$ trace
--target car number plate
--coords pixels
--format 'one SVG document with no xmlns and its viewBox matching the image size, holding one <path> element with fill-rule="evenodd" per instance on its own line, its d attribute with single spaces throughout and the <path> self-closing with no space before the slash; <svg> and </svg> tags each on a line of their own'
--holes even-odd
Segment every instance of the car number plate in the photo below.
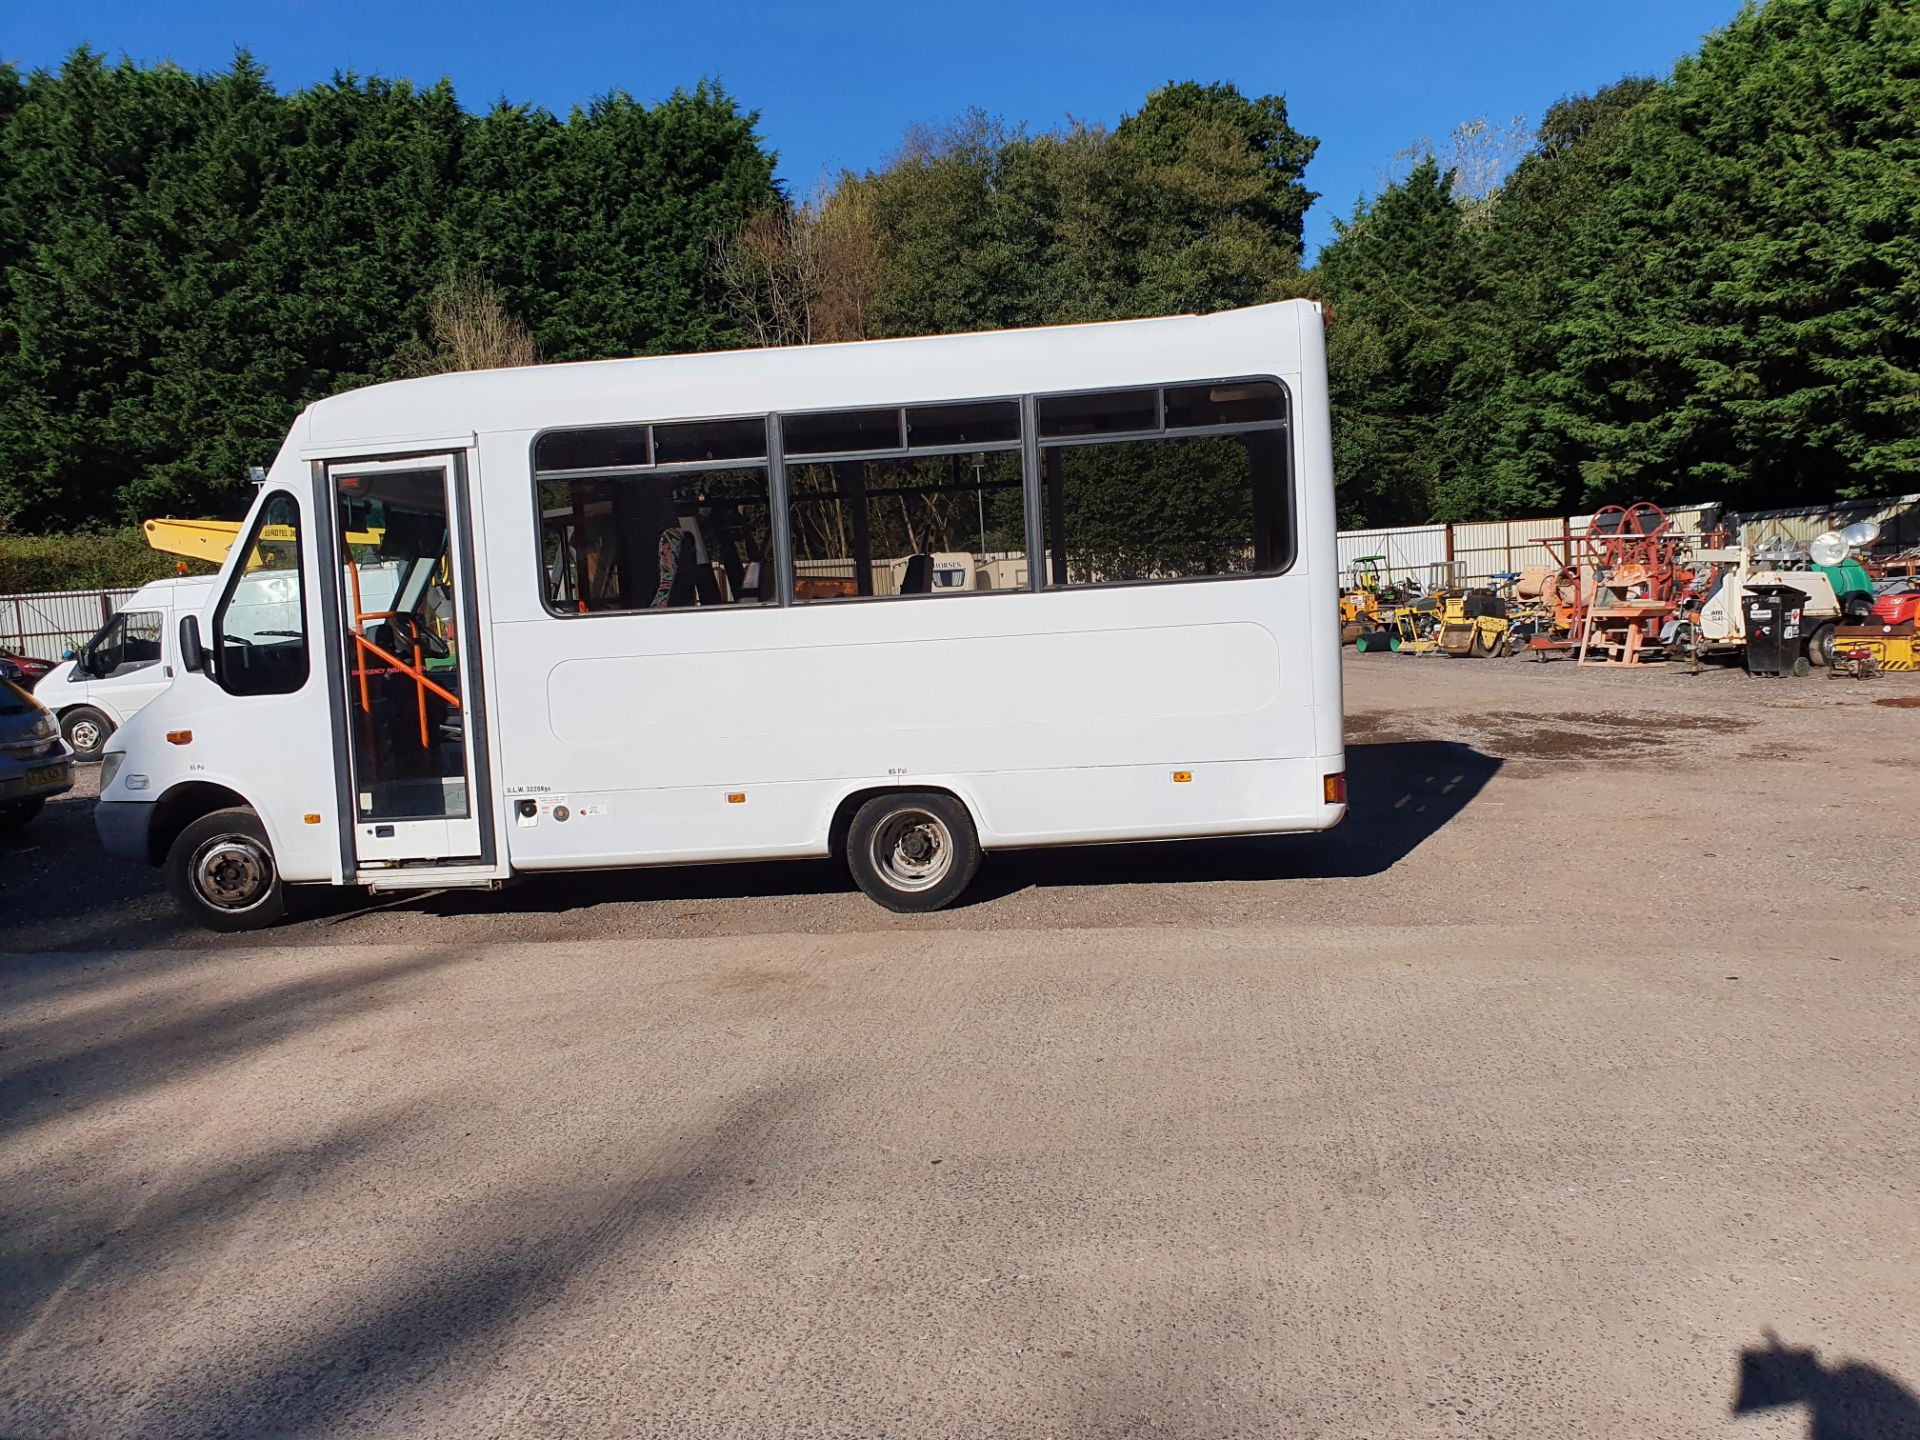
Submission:
<svg viewBox="0 0 1920 1440">
<path fill-rule="evenodd" d="M 62 766 L 52 765 L 27 770 L 25 777 L 25 783 L 30 786 L 54 783 L 64 778 Z"/>
</svg>

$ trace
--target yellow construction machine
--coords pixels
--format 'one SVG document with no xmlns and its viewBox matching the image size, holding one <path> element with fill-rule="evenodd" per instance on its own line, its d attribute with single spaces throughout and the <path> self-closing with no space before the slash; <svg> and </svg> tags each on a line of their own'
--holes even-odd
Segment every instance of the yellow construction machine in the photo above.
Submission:
<svg viewBox="0 0 1920 1440">
<path fill-rule="evenodd" d="M 216 567 L 223 563 L 228 552 L 239 537 L 243 522 L 218 520 L 162 518 L 143 522 L 143 532 L 150 547 L 159 552 L 201 561 Z M 268 526 L 263 529 L 256 552 L 249 560 L 248 569 L 258 568 L 262 562 L 262 552 L 293 543 L 296 538 L 291 526 Z M 376 528 L 361 532 L 350 532 L 346 538 L 350 545 L 378 546 L 383 532 Z M 188 569 L 183 564 L 178 567 L 183 575 Z"/>
<path fill-rule="evenodd" d="M 1470 659 L 1501 654 L 1509 641 L 1506 601 L 1492 591 L 1478 589 L 1461 592 L 1432 593 L 1393 610 L 1390 626 L 1363 636 L 1358 647 L 1364 650 L 1386 649 L 1415 655 L 1442 654 Z"/>
<path fill-rule="evenodd" d="M 1380 566 L 1386 557 L 1373 555 L 1360 557 L 1354 560 L 1349 584 L 1340 594 L 1339 609 L 1342 644 L 1357 641 L 1365 634 L 1379 630 L 1384 622 L 1382 602 L 1382 592 L 1387 589 Z"/>
<path fill-rule="evenodd" d="M 1503 654 L 1508 642 L 1508 611 L 1506 599 L 1492 590 L 1472 589 L 1460 594 L 1448 594 L 1442 603 L 1437 639 L 1438 647 L 1447 655 L 1476 658 Z"/>
</svg>

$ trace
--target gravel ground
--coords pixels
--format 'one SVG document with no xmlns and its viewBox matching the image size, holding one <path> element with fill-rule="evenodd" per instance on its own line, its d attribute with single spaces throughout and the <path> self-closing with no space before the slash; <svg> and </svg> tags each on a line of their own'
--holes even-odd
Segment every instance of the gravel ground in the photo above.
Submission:
<svg viewBox="0 0 1920 1440">
<path fill-rule="evenodd" d="M 1920 793 L 1920 711 L 1883 702 L 1920 698 L 1920 676 L 1886 675 L 1867 681 L 1753 679 L 1736 670 L 1616 672 L 1519 659 L 1481 662 L 1347 654 L 1352 819 L 1330 835 L 1069 849 L 990 856 L 970 902 L 936 917 L 893 917 L 859 896 L 839 866 L 817 861 L 541 876 L 504 891 L 404 899 L 321 892 L 309 900 L 310 918 L 259 937 L 215 937 L 177 925 L 156 872 L 102 855 L 89 818 L 95 769 L 23 834 L 0 842 L 0 950 L 335 943 L 461 944 L 481 941 L 1026 928 L 1323 923 L 1330 917 L 1387 924 L 1505 919 L 1609 922 L 1659 914 L 1712 926 L 1750 915 L 1792 916 L 1820 907 L 1868 918 L 1913 917 L 1916 828 L 1904 797 Z"/>
<path fill-rule="evenodd" d="M 1920 707 L 1914 678 L 1785 681 L 1381 655 L 1348 662 L 1353 820 L 1329 836 L 994 856 L 975 902 L 931 918 L 879 912 L 825 865 L 738 866 L 572 877 L 367 911 L 352 899 L 262 936 L 215 939 L 177 928 L 150 872 L 103 860 L 78 793 L 0 851 L 0 1436 L 443 1435 L 1920 1436 L 1920 1083 L 1913 1062 Z"/>
</svg>

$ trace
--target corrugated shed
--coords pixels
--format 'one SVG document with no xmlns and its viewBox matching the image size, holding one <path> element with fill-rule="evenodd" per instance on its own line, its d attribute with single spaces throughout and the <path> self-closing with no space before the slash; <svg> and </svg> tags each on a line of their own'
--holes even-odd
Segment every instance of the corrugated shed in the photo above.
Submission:
<svg viewBox="0 0 1920 1440">
<path fill-rule="evenodd" d="M 1804 545 L 1825 531 L 1839 529 L 1860 521 L 1871 520 L 1879 523 L 1883 531 L 1875 549 L 1888 554 L 1920 544 L 1920 494 L 1838 503 L 1827 507 L 1745 512 L 1729 517 L 1730 525 L 1738 525 L 1739 542 L 1753 548 L 1773 540 L 1789 540 Z"/>
</svg>

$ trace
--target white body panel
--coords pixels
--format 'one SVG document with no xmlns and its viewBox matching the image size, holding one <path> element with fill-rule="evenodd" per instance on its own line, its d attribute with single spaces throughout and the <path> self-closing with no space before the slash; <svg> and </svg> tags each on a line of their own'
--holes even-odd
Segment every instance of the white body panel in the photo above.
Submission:
<svg viewBox="0 0 1920 1440">
<path fill-rule="evenodd" d="M 312 527 L 316 465 L 397 455 L 454 456 L 465 466 L 474 539 L 471 579 L 480 627 L 493 863 L 461 866 L 462 880 L 527 870 L 827 853 L 831 817 L 847 797 L 871 787 L 945 787 L 968 804 L 987 848 L 1327 828 L 1346 811 L 1324 799 L 1324 777 L 1344 770 L 1333 497 L 1322 325 L 1316 306 L 1295 302 L 1222 315 L 827 347 L 541 367 L 400 382 L 322 401 L 301 417 L 266 482 L 299 497 Z M 1284 574 L 1047 590 L 983 588 L 939 596 L 796 605 L 554 616 L 545 606 L 529 448 L 536 432 L 553 427 L 905 404 L 1229 378 L 1271 375 L 1290 391 L 1295 557 Z M 335 792 L 337 676 L 315 611 L 337 591 L 330 539 L 303 545 L 312 673 L 295 695 L 234 698 L 206 674 L 188 674 L 113 744 L 156 796 L 186 778 L 226 785 L 261 812 L 287 880 L 354 880 Z M 192 729 L 190 748 L 163 744 L 166 729 Z"/>
</svg>

